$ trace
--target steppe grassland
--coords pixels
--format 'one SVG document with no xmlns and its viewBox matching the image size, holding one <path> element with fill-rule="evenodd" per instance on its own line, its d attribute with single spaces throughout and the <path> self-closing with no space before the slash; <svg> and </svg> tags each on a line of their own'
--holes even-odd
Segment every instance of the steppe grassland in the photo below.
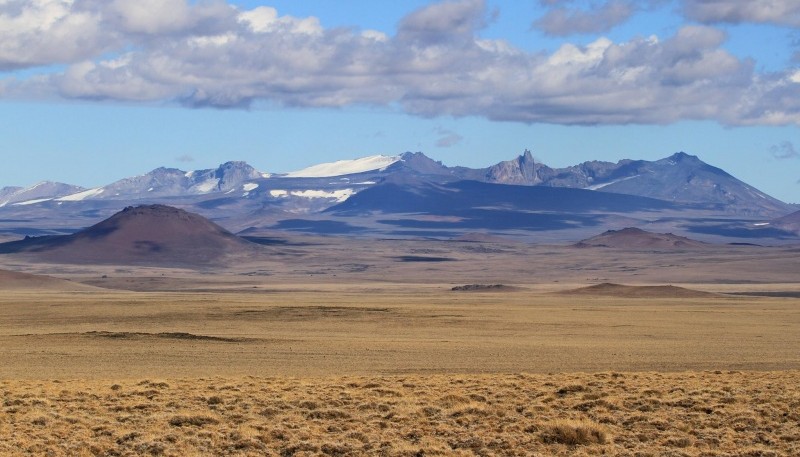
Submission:
<svg viewBox="0 0 800 457">
<path fill-rule="evenodd" d="M 275 289 L 249 293 L 9 292 L 0 297 L 0 455 L 463 455 L 800 456 L 800 374 L 797 370 L 800 332 L 796 299 L 721 296 L 692 299 L 563 296 L 532 287 L 499 293 L 455 294 L 444 286 L 371 284 Z M 544 374 L 585 370 L 593 361 L 612 368 L 594 373 Z M 647 366 L 668 370 L 676 366 L 701 366 L 693 372 L 657 373 Z M 768 365 L 780 371 L 745 371 Z"/>
<path fill-rule="evenodd" d="M 0 381 L 0 455 L 156 455 L 179 456 L 206 455 L 497 455 L 742 456 L 800 456 L 800 372 L 719 372 L 643 373 L 448 375 L 424 375 L 373 377 L 270 378 L 249 377 L 126 381 Z"/>
<path fill-rule="evenodd" d="M 800 310 L 798 299 L 728 296 L 693 298 L 632 298 L 567 296 L 524 285 L 510 292 L 457 293 L 442 285 L 351 284 L 212 292 L 127 292 L 123 291 L 45 292 L 9 291 L 0 298 L 0 379 L 121 379 L 134 377 L 165 378 L 216 376 L 315 376 L 426 373 L 621 371 L 744 370 L 800 369 Z"/>
</svg>

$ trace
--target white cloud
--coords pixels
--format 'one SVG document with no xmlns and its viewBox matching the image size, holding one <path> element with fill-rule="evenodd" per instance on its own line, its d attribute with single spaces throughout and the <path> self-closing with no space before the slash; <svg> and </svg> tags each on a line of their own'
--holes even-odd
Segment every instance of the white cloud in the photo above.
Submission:
<svg viewBox="0 0 800 457">
<path fill-rule="evenodd" d="M 322 34 L 323 30 L 317 18 L 312 17 L 300 19 L 289 16 L 279 16 L 277 10 L 271 7 L 262 6 L 254 9 L 242 12 L 238 15 L 239 22 L 246 24 L 250 30 L 256 33 L 285 32 L 298 33 L 312 35 L 317 35 Z"/>
<path fill-rule="evenodd" d="M 448 1 L 431 5 L 403 18 L 395 35 L 346 28 L 324 29 L 316 18 L 294 18 L 266 6 L 241 11 L 221 1 L 189 3 L 184 0 L 155 1 L 150 11 L 129 0 L 28 0 L 0 0 L 0 36 L 0 68 L 19 68 L 68 62 L 65 71 L 38 74 L 23 80 L 0 77 L 0 92 L 5 97 L 52 97 L 156 102 L 175 101 L 191 107 L 245 108 L 261 101 L 284 106 L 343 107 L 352 105 L 399 106 L 408 113 L 423 116 L 480 116 L 501 121 L 585 124 L 666 123 L 687 119 L 710 119 L 726 124 L 800 124 L 800 89 L 795 68 L 781 73 L 758 73 L 754 62 L 731 55 L 723 47 L 727 35 L 709 26 L 684 26 L 672 36 L 640 38 L 618 43 L 602 37 L 585 46 L 565 44 L 551 54 L 525 52 L 504 41 L 479 37 L 487 15 L 483 0 Z M 171 15 L 175 20 L 163 21 L 163 15 Z"/>
<path fill-rule="evenodd" d="M 0 0 L 0 71 L 33 66 L 70 62 L 95 56 L 116 44 L 116 32 L 101 28 L 99 15 L 96 11 L 80 9 L 72 0 Z"/>
<path fill-rule="evenodd" d="M 153 34 L 171 33 L 186 27 L 190 20 L 190 6 L 183 0 L 139 0 L 135 1 L 125 0 L 112 0 L 106 10 L 107 14 L 116 19 L 125 31 L 134 33 Z"/>
</svg>

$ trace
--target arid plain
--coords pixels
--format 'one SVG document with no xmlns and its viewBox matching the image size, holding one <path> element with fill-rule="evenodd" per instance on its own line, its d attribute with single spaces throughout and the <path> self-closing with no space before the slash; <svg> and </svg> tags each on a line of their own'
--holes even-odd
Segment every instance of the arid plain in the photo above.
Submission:
<svg viewBox="0 0 800 457">
<path fill-rule="evenodd" d="M 3 269 L 27 273 L 2 275 L 0 303 L 0 453 L 11 455 L 758 455 L 800 455 L 800 251 L 799 247 L 715 246 L 686 249 L 622 249 L 532 245 L 501 240 L 461 241 L 353 239 L 295 236 L 262 240 L 271 257 L 219 259 L 219 266 L 202 269 L 71 265 L 33 262 L 23 257 L 3 256 Z"/>
</svg>

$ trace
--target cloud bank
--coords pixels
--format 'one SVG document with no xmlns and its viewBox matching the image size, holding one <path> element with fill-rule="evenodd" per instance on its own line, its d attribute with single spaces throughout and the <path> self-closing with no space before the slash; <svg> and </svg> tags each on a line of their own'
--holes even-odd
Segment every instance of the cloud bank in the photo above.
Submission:
<svg viewBox="0 0 800 457">
<path fill-rule="evenodd" d="M 483 0 L 444 1 L 406 15 L 393 35 L 367 30 L 322 27 L 317 19 L 285 16 L 267 6 L 243 11 L 221 0 L 190 2 L 183 0 L 0 0 L 0 72 L 0 97 L 51 98 L 145 102 L 176 102 L 188 107 L 245 108 L 265 104 L 289 107 L 332 107 L 365 106 L 388 107 L 419 116 L 478 116 L 500 121 L 567 124 L 663 124 L 688 119 L 712 120 L 728 125 L 800 125 L 800 71 L 759 73 L 753 60 L 739 59 L 722 48 L 726 34 L 708 25 L 686 25 L 672 36 L 639 38 L 618 44 L 602 37 L 585 46 L 565 44 L 550 54 L 525 52 L 504 41 L 480 38 L 488 16 Z M 776 2 L 686 1 L 686 12 L 706 22 L 737 20 L 779 20 L 747 5 Z M 625 18 L 628 2 L 613 1 L 597 10 L 602 13 L 608 5 L 620 5 L 621 12 L 610 14 L 606 25 Z M 553 31 L 586 28 L 582 17 L 573 15 Z M 786 2 L 782 21 L 798 10 Z M 8 71 L 28 68 L 25 78 Z M 722 5 L 739 4 L 735 15 Z"/>
</svg>

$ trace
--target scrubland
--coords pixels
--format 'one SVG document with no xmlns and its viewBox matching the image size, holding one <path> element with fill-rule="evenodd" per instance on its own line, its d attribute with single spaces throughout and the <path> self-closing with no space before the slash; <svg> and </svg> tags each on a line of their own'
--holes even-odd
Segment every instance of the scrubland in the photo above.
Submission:
<svg viewBox="0 0 800 457">
<path fill-rule="evenodd" d="M 800 371 L 764 372 L 706 371 L 675 373 L 620 373 L 372 376 L 368 377 L 267 378 L 250 377 L 121 381 L 0 381 L 0 455 L 157 455 L 174 456 L 213 455 L 371 455 L 402 456 L 443 455 L 515 455 L 724 456 L 800 456 Z"/>
</svg>

